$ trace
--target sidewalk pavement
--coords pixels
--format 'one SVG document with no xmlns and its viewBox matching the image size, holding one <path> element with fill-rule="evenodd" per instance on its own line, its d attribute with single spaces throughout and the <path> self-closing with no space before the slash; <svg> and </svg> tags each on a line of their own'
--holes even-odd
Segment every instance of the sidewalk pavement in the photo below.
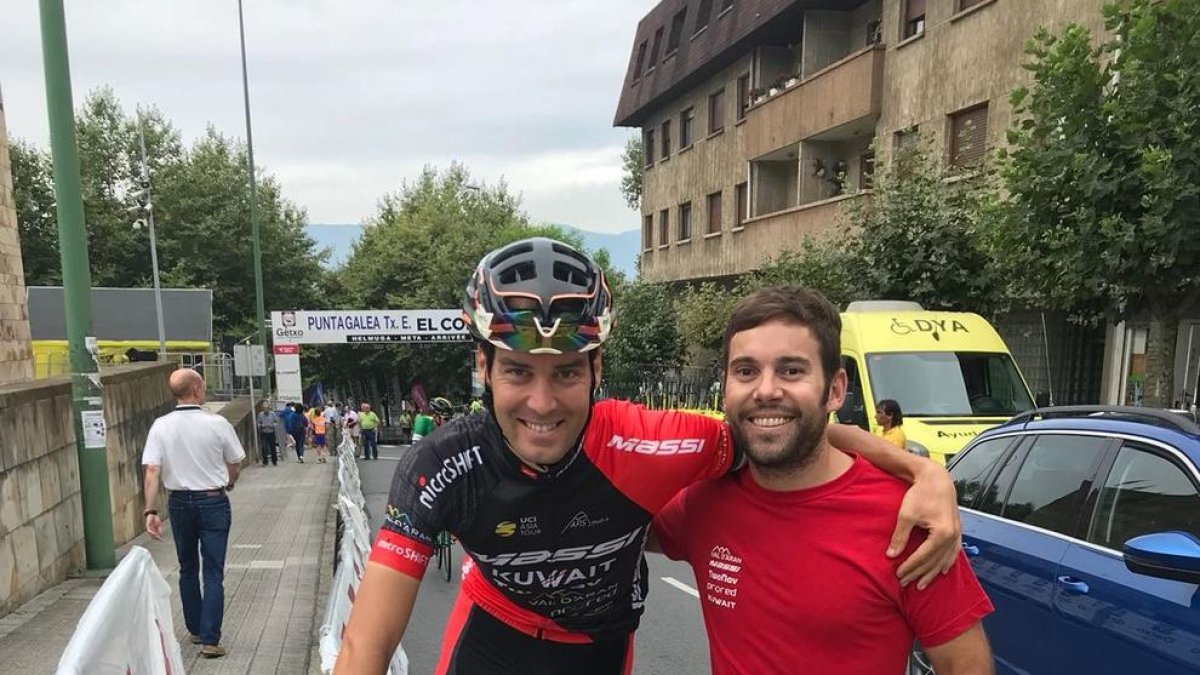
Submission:
<svg viewBox="0 0 1200 675">
<path fill-rule="evenodd" d="M 148 549 L 172 589 L 173 620 L 188 675 L 287 674 L 319 673 L 318 634 L 331 579 L 334 552 L 336 461 L 318 465 L 313 457 L 303 464 L 297 463 L 294 454 L 277 466 L 246 465 L 235 490 L 229 493 L 233 514 L 225 576 L 225 609 L 222 643 L 230 653 L 219 659 L 199 659 L 199 646 L 189 643 L 178 594 L 178 566 L 168 520 L 162 541 L 155 541 L 144 533 L 118 552 L 120 558 L 132 544 Z M 79 619 L 104 579 L 83 577 L 73 578 L 37 596 L 16 611 L 0 619 L 0 675 L 29 675 L 53 673 Z"/>
</svg>

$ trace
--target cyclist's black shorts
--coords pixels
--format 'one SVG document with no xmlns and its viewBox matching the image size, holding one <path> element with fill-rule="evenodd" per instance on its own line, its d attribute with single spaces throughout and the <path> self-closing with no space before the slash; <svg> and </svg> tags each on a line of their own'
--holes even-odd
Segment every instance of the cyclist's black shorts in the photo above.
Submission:
<svg viewBox="0 0 1200 675">
<path fill-rule="evenodd" d="M 511 628 L 473 603 L 464 593 L 460 593 L 447 625 L 441 656 L 435 675 L 628 675 L 632 672 L 633 654 L 633 635 L 601 641 L 572 644 L 536 638 Z"/>
</svg>

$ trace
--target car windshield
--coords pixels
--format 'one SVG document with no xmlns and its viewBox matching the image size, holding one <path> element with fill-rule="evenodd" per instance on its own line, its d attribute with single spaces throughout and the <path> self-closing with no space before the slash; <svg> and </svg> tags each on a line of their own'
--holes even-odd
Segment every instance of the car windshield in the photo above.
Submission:
<svg viewBox="0 0 1200 675">
<path fill-rule="evenodd" d="M 1002 353 L 954 352 L 868 354 L 866 359 L 875 402 L 890 398 L 898 402 L 905 417 L 984 416 L 1010 416 L 1033 408 L 1033 401 L 1010 356 Z"/>
</svg>

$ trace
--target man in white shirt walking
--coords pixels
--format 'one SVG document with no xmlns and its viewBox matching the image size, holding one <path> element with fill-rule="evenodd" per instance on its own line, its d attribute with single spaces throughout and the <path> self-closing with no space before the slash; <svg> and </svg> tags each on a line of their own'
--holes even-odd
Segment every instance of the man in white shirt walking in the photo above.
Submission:
<svg viewBox="0 0 1200 675">
<path fill-rule="evenodd" d="M 231 424 L 222 417 L 203 410 L 205 382 L 198 372 L 187 368 L 173 371 L 169 380 L 170 389 L 177 400 L 176 410 L 157 419 L 149 431 L 143 454 L 146 530 L 154 539 L 162 539 L 163 525 L 155 506 L 160 482 L 170 493 L 168 506 L 179 565 L 179 584 L 185 622 L 193 643 L 201 644 L 201 655 L 207 658 L 223 657 L 227 652 L 220 644 L 224 607 L 223 588 L 224 566 L 231 520 L 231 511 L 227 491 L 232 490 L 238 478 L 245 452 Z M 199 579 L 201 555 L 203 559 L 203 590 Z"/>
</svg>

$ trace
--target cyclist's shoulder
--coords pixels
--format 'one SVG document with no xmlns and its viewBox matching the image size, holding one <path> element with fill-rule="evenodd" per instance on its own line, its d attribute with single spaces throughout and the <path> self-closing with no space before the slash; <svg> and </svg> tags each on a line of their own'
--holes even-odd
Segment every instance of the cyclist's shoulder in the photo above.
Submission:
<svg viewBox="0 0 1200 675">
<path fill-rule="evenodd" d="M 469 416 L 450 420 L 439 427 L 435 427 L 431 432 L 413 446 L 412 451 L 431 455 L 441 459 L 447 458 L 476 447 L 486 453 L 502 448 L 503 438 L 485 416 Z"/>
</svg>

